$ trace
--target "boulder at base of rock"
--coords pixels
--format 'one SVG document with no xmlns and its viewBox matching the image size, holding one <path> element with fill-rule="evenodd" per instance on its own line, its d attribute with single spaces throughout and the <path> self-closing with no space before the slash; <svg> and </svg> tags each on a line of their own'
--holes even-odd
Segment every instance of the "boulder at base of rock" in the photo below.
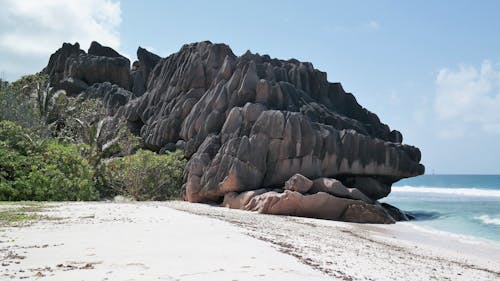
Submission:
<svg viewBox="0 0 500 281">
<path fill-rule="evenodd" d="M 312 187 L 309 191 L 310 193 L 325 192 L 338 197 L 352 199 L 356 200 L 360 200 L 370 204 L 374 203 L 374 201 L 368 197 L 356 188 L 348 188 L 344 186 L 341 182 L 335 179 L 329 178 L 320 178 L 314 180 Z"/>
<path fill-rule="evenodd" d="M 381 203 L 381 207 L 382 207 L 397 221 L 408 221 L 415 218 L 412 216 L 408 216 L 407 214 L 396 207 L 391 205 L 387 203 Z"/>
<path fill-rule="evenodd" d="M 313 181 L 312 181 L 300 174 L 295 174 L 295 175 L 285 182 L 285 188 L 286 190 L 295 191 L 304 194 L 308 192 L 313 185 Z"/>
<path fill-rule="evenodd" d="M 386 224 L 395 223 L 395 221 L 388 213 L 385 209 L 377 205 L 373 205 L 364 203 L 362 204 L 352 204 L 348 205 L 342 217 L 343 221 L 348 221 L 362 223 L 382 223 Z"/>
<path fill-rule="evenodd" d="M 375 223 L 381 223 L 385 224 L 394 223 L 395 221 L 382 207 L 368 204 L 362 201 L 336 197 L 324 192 L 320 192 L 310 195 L 304 195 L 298 192 L 287 190 L 283 192 L 269 191 L 263 193 L 262 189 L 254 191 L 250 191 L 239 194 L 232 192 L 226 194 L 222 205 L 231 208 L 255 211 L 266 214 L 285 215 L 316 218 L 352 222 Z"/>
</svg>

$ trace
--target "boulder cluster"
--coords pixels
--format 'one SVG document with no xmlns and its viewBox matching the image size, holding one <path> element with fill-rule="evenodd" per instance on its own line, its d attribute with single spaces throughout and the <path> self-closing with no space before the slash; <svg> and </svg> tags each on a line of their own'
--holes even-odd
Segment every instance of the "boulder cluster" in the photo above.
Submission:
<svg viewBox="0 0 500 281">
<path fill-rule="evenodd" d="M 206 41 L 185 45 L 177 52 L 163 59 L 139 47 L 136 61 L 130 70 L 130 61 L 112 49 L 93 42 L 86 54 L 78 45 L 66 44 L 52 55 L 48 65 L 43 71 L 49 75 L 53 87 L 66 90 L 70 95 L 83 95 L 90 98 L 102 98 L 112 119 L 123 118 L 131 130 L 142 137 L 145 147 L 159 152 L 180 149 L 189 160 L 184 173 L 183 199 L 188 201 L 217 203 L 227 207 L 256 211 L 264 213 L 301 216 L 357 222 L 388 223 L 409 218 L 396 208 L 376 201 L 390 194 L 392 184 L 400 179 L 424 174 L 424 167 L 420 162 L 421 155 L 418 148 L 404 144 L 402 134 L 381 123 L 378 117 L 358 104 L 354 96 L 344 91 L 340 83 L 329 83 L 326 74 L 314 68 L 312 64 L 291 59 L 286 61 L 248 52 L 238 58 L 226 44 L 216 44 Z"/>
</svg>

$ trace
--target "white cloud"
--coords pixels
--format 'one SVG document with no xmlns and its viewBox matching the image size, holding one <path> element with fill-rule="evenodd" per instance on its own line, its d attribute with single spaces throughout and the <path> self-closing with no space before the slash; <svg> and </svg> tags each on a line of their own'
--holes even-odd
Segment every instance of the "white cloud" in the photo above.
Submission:
<svg viewBox="0 0 500 281">
<path fill-rule="evenodd" d="M 447 127 L 443 128 L 438 131 L 437 132 L 437 137 L 441 139 L 455 139 L 464 137 L 466 135 L 466 131 L 463 127 L 456 125 L 458 124 L 454 124 Z"/>
<path fill-rule="evenodd" d="M 373 30 L 377 30 L 380 29 L 380 25 L 377 21 L 373 20 L 369 22 L 366 25 L 366 27 Z"/>
<path fill-rule="evenodd" d="M 460 65 L 458 69 L 452 69 L 444 68 L 439 71 L 436 80 L 436 96 L 434 106 L 435 111 L 439 120 L 444 122 L 444 129 L 454 133 L 444 134 L 453 137 L 458 137 L 464 134 L 456 132 L 476 132 L 480 130 L 487 133 L 494 134 L 500 134 L 500 69 L 495 69 L 491 62 L 486 60 L 478 68 L 468 65 Z"/>
<path fill-rule="evenodd" d="M 2 0 L 0 15 L 0 71 L 5 71 L 8 76 L 38 71 L 45 66 L 49 55 L 59 48 L 63 42 L 79 42 L 82 49 L 87 49 L 93 40 L 116 49 L 120 49 L 120 36 L 118 30 L 121 20 L 121 12 L 120 3 L 112 0 L 82 0 L 78 1 L 56 0 L 25 0 L 21 1 L 15 0 Z M 21 61 L 29 63 L 19 63 Z"/>
</svg>

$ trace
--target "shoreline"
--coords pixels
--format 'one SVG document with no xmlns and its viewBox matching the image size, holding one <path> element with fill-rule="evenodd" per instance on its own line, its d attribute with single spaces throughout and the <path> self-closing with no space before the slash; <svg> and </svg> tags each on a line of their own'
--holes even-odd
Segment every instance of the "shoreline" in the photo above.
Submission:
<svg viewBox="0 0 500 281">
<path fill-rule="evenodd" d="M 398 223 L 394 225 L 369 225 L 304 218 L 268 215 L 213 206 L 176 201 L 165 202 L 115 203 L 108 202 L 78 203 L 45 203 L 49 207 L 40 213 L 50 218 L 25 227 L 2 227 L 0 249 L 2 261 L 9 264 L 0 268 L 0 276 L 19 278 L 50 280 L 71 280 L 76 278 L 86 280 L 147 280 L 151 279 L 170 280 L 274 280 L 278 279 L 297 280 L 381 280 L 426 280 L 431 279 L 472 280 L 490 280 L 500 278 L 500 263 L 491 257 L 491 253 L 500 251 L 500 244 L 467 244 L 453 238 L 420 232 L 407 223 Z"/>
<path fill-rule="evenodd" d="M 403 262 L 397 266 L 386 261 L 375 261 L 369 258 L 365 259 L 363 263 L 358 263 L 363 268 L 356 268 L 346 263 L 343 272 L 355 280 L 361 279 L 422 280 L 432 279 L 433 275 L 439 279 L 466 280 L 488 280 L 500 278 L 500 261 L 497 261 L 497 256 L 500 251 L 500 243 L 493 241 L 474 237 L 475 244 L 466 243 L 458 239 L 459 235 L 442 231 L 428 233 L 418 226 L 411 222 L 398 222 L 392 225 L 374 224 L 363 224 L 307 218 L 279 216 L 252 213 L 256 218 L 262 216 L 263 220 L 269 219 L 279 222 L 293 222 L 307 228 L 302 231 L 305 235 L 309 233 L 319 239 L 310 238 L 308 242 L 321 240 L 314 229 L 324 228 L 327 233 L 341 235 L 340 240 L 350 240 L 351 244 L 367 244 L 368 249 L 383 249 L 381 255 L 372 251 L 366 254 L 376 259 L 386 257 L 395 262 Z M 341 277 L 331 273 L 334 268 L 328 264 L 328 260 L 335 257 L 326 252 L 320 253 L 311 250 L 333 245 L 307 245 L 306 249 L 301 249 L 304 245 L 291 239 L 284 243 L 280 240 L 287 231 L 267 232 L 272 238 L 262 236 L 261 229 L 255 227 L 255 221 L 247 224 L 238 219 L 238 214 L 246 218 L 248 211 L 234 210 L 217 207 L 213 210 L 209 210 L 201 203 L 198 209 L 181 205 L 174 208 L 201 215 L 213 217 L 232 222 L 245 228 L 249 231 L 251 236 L 270 242 L 286 253 L 292 252 L 286 247 L 293 248 L 296 252 L 292 254 L 306 263 L 334 277 Z M 362 255 L 366 248 L 355 245 L 354 249 L 347 249 L 342 253 L 350 255 L 351 261 Z M 392 265 L 397 268 L 403 264 L 408 264 L 417 275 L 411 277 L 407 276 L 408 267 L 402 266 L 399 272 L 385 270 Z M 375 270 L 368 274 L 364 274 L 364 269 L 367 265 L 374 266 Z M 336 246 L 343 245 L 343 241 L 334 241 Z M 395 260 L 391 254 L 397 257 Z M 437 268 L 444 270 L 440 272 Z"/>
</svg>

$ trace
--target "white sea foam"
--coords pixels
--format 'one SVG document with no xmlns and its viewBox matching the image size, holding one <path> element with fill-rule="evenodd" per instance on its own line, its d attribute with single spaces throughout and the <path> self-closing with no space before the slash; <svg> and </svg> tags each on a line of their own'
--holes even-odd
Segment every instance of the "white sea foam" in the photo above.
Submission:
<svg viewBox="0 0 500 281">
<path fill-rule="evenodd" d="M 474 219 L 478 220 L 485 224 L 500 225 L 500 218 L 498 217 L 491 217 L 488 215 L 482 215 L 474 218 Z"/>
<path fill-rule="evenodd" d="M 468 196 L 491 197 L 500 197 L 500 190 L 493 190 L 473 188 L 459 188 L 425 187 L 403 186 L 392 186 L 392 192 L 422 193 L 442 194 L 457 195 Z"/>
</svg>

